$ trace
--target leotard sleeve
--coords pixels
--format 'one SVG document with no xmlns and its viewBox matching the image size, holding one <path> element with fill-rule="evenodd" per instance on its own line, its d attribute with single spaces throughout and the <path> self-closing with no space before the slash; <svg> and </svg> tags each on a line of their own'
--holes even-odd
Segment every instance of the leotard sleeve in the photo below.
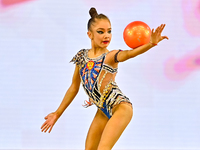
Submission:
<svg viewBox="0 0 200 150">
<path fill-rule="evenodd" d="M 74 56 L 70 62 L 72 62 L 77 65 L 81 65 L 80 66 L 84 64 L 85 60 L 85 49 L 80 50 L 75 56 Z"/>
</svg>

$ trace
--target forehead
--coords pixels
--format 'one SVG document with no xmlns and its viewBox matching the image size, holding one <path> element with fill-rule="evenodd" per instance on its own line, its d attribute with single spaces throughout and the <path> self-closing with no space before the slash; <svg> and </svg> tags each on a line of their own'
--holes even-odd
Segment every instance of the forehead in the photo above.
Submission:
<svg viewBox="0 0 200 150">
<path fill-rule="evenodd" d="M 100 19 L 96 20 L 96 21 L 93 27 L 96 29 L 100 28 L 105 29 L 111 28 L 111 26 L 110 22 L 106 19 Z"/>
</svg>

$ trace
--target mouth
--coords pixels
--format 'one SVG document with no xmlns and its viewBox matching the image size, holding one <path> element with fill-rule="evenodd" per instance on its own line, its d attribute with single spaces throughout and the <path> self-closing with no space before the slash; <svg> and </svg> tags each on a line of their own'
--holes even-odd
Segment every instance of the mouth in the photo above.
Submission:
<svg viewBox="0 0 200 150">
<path fill-rule="evenodd" d="M 108 41 L 103 41 L 103 44 L 108 44 L 110 42 Z"/>
</svg>

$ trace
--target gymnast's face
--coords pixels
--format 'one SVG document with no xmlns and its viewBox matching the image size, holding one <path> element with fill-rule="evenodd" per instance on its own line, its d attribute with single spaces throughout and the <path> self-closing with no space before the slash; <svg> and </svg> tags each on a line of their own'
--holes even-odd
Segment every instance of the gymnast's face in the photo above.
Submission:
<svg viewBox="0 0 200 150">
<path fill-rule="evenodd" d="M 92 25 L 91 26 L 91 30 L 88 31 L 88 35 L 92 42 L 92 45 L 96 47 L 105 48 L 109 45 L 112 37 L 111 30 L 111 26 L 110 22 L 106 19 L 98 19 L 100 20 L 96 20 L 96 22 Z"/>
</svg>

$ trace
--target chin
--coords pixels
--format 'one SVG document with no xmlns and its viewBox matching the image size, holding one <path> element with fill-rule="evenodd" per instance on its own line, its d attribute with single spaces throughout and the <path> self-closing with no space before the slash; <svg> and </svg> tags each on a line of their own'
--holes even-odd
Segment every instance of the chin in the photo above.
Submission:
<svg viewBox="0 0 200 150">
<path fill-rule="evenodd" d="M 105 47 L 101 47 L 103 48 L 107 48 L 109 46 L 103 46 Z"/>
<path fill-rule="evenodd" d="M 102 48 L 107 48 L 109 45 L 110 44 L 102 46 Z"/>
</svg>

